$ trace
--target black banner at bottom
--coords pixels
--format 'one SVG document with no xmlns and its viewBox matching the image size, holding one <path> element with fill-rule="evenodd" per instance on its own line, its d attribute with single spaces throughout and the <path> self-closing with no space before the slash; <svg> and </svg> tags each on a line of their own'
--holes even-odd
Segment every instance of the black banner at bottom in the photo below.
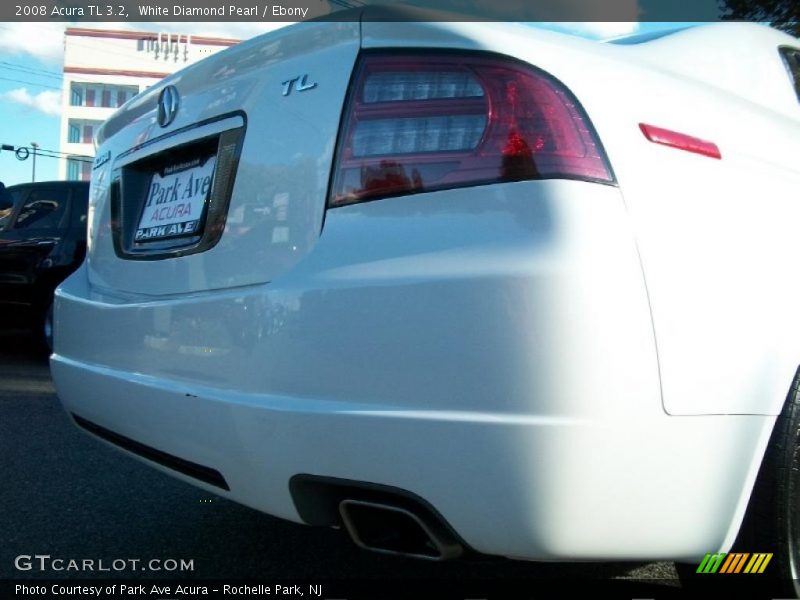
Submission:
<svg viewBox="0 0 800 600">
<path fill-rule="evenodd" d="M 675 580 L 583 580 L 579 581 L 551 580 L 462 580 L 458 581 L 401 579 L 293 581 L 269 580 L 237 581 L 215 580 L 124 580 L 96 579 L 42 580 L 32 579 L 1 580 L 0 599 L 20 599 L 45 598 L 59 600 L 95 599 L 166 600 L 198 598 L 221 599 L 260 599 L 269 598 L 321 600 L 420 600 L 429 598 L 439 600 L 573 600 L 593 598 L 634 600 L 643 599 L 718 598 L 777 599 L 794 597 L 792 586 L 766 579 L 755 580 L 712 575 L 688 588 Z"/>
</svg>

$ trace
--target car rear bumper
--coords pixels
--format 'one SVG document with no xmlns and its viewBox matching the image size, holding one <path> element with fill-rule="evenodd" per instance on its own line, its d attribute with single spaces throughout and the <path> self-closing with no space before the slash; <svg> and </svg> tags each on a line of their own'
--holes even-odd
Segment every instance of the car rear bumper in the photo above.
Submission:
<svg viewBox="0 0 800 600">
<path fill-rule="evenodd" d="M 90 287 L 83 267 L 58 289 L 56 348 L 51 364 L 59 396 L 68 412 L 108 431 L 185 462 L 218 472 L 230 490 L 146 457 L 188 481 L 274 515 L 300 521 L 288 484 L 296 475 L 313 475 L 395 487 L 415 494 L 435 508 L 466 543 L 480 552 L 542 560 L 596 559 L 697 558 L 731 543 L 774 416 L 670 417 L 662 409 L 652 326 L 641 271 L 622 200 L 617 188 L 579 182 L 555 181 L 518 183 L 388 200 L 331 210 L 316 249 L 286 276 L 268 284 L 170 297 L 125 296 Z"/>
<path fill-rule="evenodd" d="M 271 396 L 250 396 L 179 385 L 54 357 L 52 366 L 65 407 L 71 413 L 159 451 L 219 472 L 230 489 L 175 469 L 173 464 L 147 457 L 153 465 L 194 484 L 282 518 L 300 521 L 288 485 L 293 476 L 309 474 L 398 487 L 424 498 L 468 545 L 481 552 L 534 559 L 629 559 L 698 557 L 723 545 L 750 456 L 740 441 L 757 439 L 767 417 L 654 418 L 650 420 L 596 422 L 531 416 L 399 410 Z M 742 464 L 741 474 L 724 467 L 728 463 Z"/>
</svg>

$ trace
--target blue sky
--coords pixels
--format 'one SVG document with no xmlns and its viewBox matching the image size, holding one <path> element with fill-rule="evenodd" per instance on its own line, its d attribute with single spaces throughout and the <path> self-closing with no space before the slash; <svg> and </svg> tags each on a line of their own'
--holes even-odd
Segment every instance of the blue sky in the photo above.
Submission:
<svg viewBox="0 0 800 600">
<path fill-rule="evenodd" d="M 0 143 L 27 147 L 34 141 L 44 150 L 58 151 L 59 145 L 61 71 L 63 66 L 63 23 L 12 23 L 0 22 L 0 137 Z M 80 26 L 137 29 L 156 31 L 189 31 L 226 37 L 245 38 L 258 33 L 253 27 L 230 23 L 216 24 L 210 31 L 205 23 L 205 31 L 197 32 L 199 24 L 183 23 L 114 23 L 100 24 L 81 23 Z M 603 38 L 626 33 L 651 31 L 685 26 L 685 23 L 570 23 L 557 27 L 586 37 Z M 0 180 L 9 185 L 31 181 L 33 159 L 18 161 L 13 152 L 0 151 Z M 57 178 L 58 159 L 41 156 L 36 160 L 36 180 L 41 181 Z M 261 28 L 273 28 L 274 24 L 264 23 Z"/>
<path fill-rule="evenodd" d="M 28 49 L 24 39 L 17 39 L 22 29 L 30 33 L 36 33 L 37 29 L 27 24 L 21 29 L 20 24 L 0 23 L 0 35 L 9 38 L 7 46 L 0 49 L 0 143 L 29 146 L 31 142 L 36 142 L 44 149 L 58 149 L 59 118 L 57 114 L 60 98 L 62 59 L 57 49 L 32 54 Z M 32 159 L 18 161 L 12 152 L 0 151 L 0 180 L 10 184 L 31 181 Z M 57 175 L 57 163 L 55 159 L 40 157 L 37 161 L 37 180 L 55 179 Z M 55 33 L 46 25 L 38 32 L 42 35 Z"/>
</svg>

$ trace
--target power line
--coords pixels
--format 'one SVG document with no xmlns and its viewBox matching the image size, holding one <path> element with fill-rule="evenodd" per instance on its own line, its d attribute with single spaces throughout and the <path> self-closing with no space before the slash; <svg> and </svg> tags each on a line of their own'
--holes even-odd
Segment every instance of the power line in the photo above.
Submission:
<svg viewBox="0 0 800 600">
<path fill-rule="evenodd" d="M 42 149 L 37 149 L 37 154 L 41 152 L 48 152 L 48 153 L 61 155 L 63 157 L 84 157 L 93 160 L 93 157 L 85 155 L 78 155 L 73 153 L 65 152 L 54 150 Z"/>
<path fill-rule="evenodd" d="M 63 78 L 63 74 L 34 67 L 30 67 L 19 63 L 14 63 L 6 61 L 0 61 L 0 68 L 4 68 L 14 70 L 26 72 L 38 76 L 54 78 L 59 80 Z"/>
<path fill-rule="evenodd" d="M 87 158 L 81 158 L 77 155 L 65 156 L 57 156 L 48 154 L 37 150 L 36 154 L 38 158 L 39 157 L 44 157 L 57 159 L 62 160 L 69 160 L 75 162 L 85 163 L 90 164 L 94 162 L 93 159 Z"/>
<path fill-rule="evenodd" d="M 23 68 L 11 67 L 0 64 L 0 70 L 5 70 L 14 72 L 11 74 L 21 73 L 33 77 L 53 78 L 52 76 L 35 73 Z"/>
<path fill-rule="evenodd" d="M 36 154 L 37 158 L 51 158 L 59 160 L 66 160 L 86 164 L 92 164 L 94 160 L 86 158 L 80 158 L 76 156 L 56 156 L 41 152 L 37 150 Z"/>
<path fill-rule="evenodd" d="M 80 157 L 82 156 L 93 160 L 93 157 L 86 155 L 80 155 L 72 153 L 67 152 L 63 152 L 55 150 L 44 149 L 38 148 L 37 150 L 37 154 L 40 152 L 46 152 L 54 154 L 58 154 L 64 156 L 68 156 L 72 157 L 75 156 Z"/>
<path fill-rule="evenodd" d="M 78 162 L 90 163 L 94 161 L 93 157 L 86 155 L 79 155 L 60 151 L 41 148 L 36 148 L 36 155 L 52 158 L 74 160 Z M 31 155 L 33 152 L 33 148 L 26 146 L 15 146 L 7 144 L 3 144 L 1 149 L 8 151 L 15 151 L 21 148 L 26 148 Z"/>
<path fill-rule="evenodd" d="M 26 85 L 36 86 L 58 91 L 60 92 L 61 88 L 48 85 L 42 83 L 38 83 L 29 81 L 25 81 L 17 79 L 12 78 L 0 77 L 0 80 L 8 81 L 21 84 Z"/>
</svg>

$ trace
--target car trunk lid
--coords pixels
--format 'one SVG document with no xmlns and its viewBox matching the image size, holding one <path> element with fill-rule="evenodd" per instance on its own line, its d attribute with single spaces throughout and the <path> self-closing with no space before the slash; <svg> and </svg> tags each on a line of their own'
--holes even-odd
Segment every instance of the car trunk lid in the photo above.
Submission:
<svg viewBox="0 0 800 600">
<path fill-rule="evenodd" d="M 333 23 L 301 23 L 237 45 L 173 75 L 143 93 L 110 118 L 98 135 L 99 146 L 93 169 L 88 270 L 91 285 L 105 290 L 157 296 L 267 283 L 289 270 L 313 249 L 321 229 L 337 130 L 351 72 L 359 50 L 359 23 L 353 22 Z M 175 101 L 179 105 L 174 114 L 167 114 Z"/>
</svg>

